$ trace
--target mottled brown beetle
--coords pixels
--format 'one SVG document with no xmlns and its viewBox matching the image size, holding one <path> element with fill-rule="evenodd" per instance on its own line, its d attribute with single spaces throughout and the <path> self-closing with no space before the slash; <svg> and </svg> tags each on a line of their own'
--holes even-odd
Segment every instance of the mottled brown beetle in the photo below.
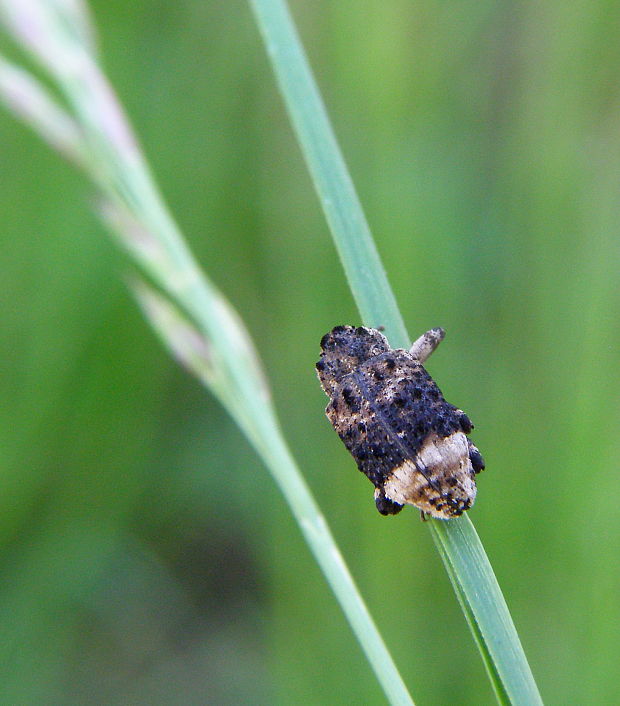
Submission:
<svg viewBox="0 0 620 706">
<path fill-rule="evenodd" d="M 376 507 L 382 515 L 397 514 L 406 503 L 416 506 L 421 511 L 441 520 L 457 517 L 470 508 L 476 497 L 475 475 L 485 467 L 479 451 L 467 437 L 473 426 L 467 415 L 446 401 L 438 387 L 422 365 L 443 339 L 444 331 L 439 328 L 432 329 L 417 339 L 409 350 L 391 349 L 385 336 L 377 330 L 365 327 L 337 326 L 321 340 L 322 354 L 316 366 L 320 382 L 330 401 L 326 408 L 326 414 L 360 469 L 374 483 Z"/>
</svg>

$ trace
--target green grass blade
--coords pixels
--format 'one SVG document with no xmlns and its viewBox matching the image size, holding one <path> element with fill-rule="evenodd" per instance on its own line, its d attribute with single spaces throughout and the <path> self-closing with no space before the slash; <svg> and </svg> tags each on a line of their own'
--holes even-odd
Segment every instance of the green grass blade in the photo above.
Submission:
<svg viewBox="0 0 620 706">
<path fill-rule="evenodd" d="M 364 297 L 356 297 L 357 305 L 365 322 L 372 326 L 383 325 L 389 338 L 404 343 L 407 339 L 407 334 L 359 200 L 333 132 L 323 103 L 306 61 L 293 23 L 284 4 L 279 0 L 251 0 L 266 46 L 300 144 L 332 233 L 340 234 L 334 238 L 352 293 L 364 290 Z"/>
<path fill-rule="evenodd" d="M 250 0 L 292 122 L 318 193 L 353 294 L 364 322 L 369 326 L 383 325 L 393 346 L 408 348 L 410 341 L 345 164 L 339 149 L 319 93 L 285 2 L 281 0 Z M 429 522 L 431 532 L 448 572 L 489 674 L 499 702 L 526 705 L 542 703 L 539 693 L 506 604 L 486 554 L 469 518 L 465 517 L 457 520 Z"/>
<path fill-rule="evenodd" d="M 504 598 L 491 566 L 471 520 L 466 516 L 446 522 L 432 520 L 431 531 L 457 596 L 480 652 L 499 703 L 504 704 L 542 704 L 541 699 Z"/>
</svg>

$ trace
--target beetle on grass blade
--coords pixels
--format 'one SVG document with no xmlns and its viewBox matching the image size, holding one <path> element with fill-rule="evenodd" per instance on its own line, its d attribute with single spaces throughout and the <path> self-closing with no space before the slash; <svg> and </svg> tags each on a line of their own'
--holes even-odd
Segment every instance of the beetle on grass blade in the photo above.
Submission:
<svg viewBox="0 0 620 706">
<path fill-rule="evenodd" d="M 473 428 L 470 418 L 461 410 L 447 402 L 423 364 L 445 336 L 442 328 L 431 329 L 416 340 L 409 350 L 391 348 L 385 336 L 378 330 L 364 327 L 338 326 L 321 339 L 321 355 L 316 367 L 321 385 L 330 399 L 325 412 L 339 436 L 356 461 L 359 469 L 369 478 L 375 487 L 374 495 L 377 508 L 382 515 L 396 514 L 407 504 L 416 506 L 423 513 L 441 519 L 455 518 L 472 506 L 476 496 L 475 475 L 485 467 L 479 451 L 467 436 Z"/>
</svg>

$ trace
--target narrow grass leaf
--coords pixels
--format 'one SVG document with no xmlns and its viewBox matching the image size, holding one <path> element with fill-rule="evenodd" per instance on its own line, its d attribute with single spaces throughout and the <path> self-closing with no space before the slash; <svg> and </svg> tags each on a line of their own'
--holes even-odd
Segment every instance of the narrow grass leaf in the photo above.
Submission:
<svg viewBox="0 0 620 706">
<path fill-rule="evenodd" d="M 393 346 L 408 348 L 410 341 L 363 214 L 362 209 L 339 149 L 298 35 L 284 0 L 250 0 L 289 114 L 318 193 L 349 283 L 363 320 L 369 326 L 383 325 Z M 468 517 L 448 521 L 432 520 L 429 526 L 482 656 L 499 701 L 528 706 L 542 703 L 539 693 L 506 604 L 486 554 Z"/>
</svg>

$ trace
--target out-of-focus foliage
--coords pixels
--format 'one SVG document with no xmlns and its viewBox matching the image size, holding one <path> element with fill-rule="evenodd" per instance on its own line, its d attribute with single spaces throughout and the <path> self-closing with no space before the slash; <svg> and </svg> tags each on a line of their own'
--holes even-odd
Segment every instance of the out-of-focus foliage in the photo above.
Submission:
<svg viewBox="0 0 620 706">
<path fill-rule="evenodd" d="M 429 366 L 448 398 L 466 409 L 476 423 L 475 440 L 488 461 L 472 517 L 489 553 L 545 700 L 550 703 L 613 703 L 620 700 L 615 670 L 620 641 L 620 512 L 616 511 L 620 382 L 618 377 L 620 240 L 616 232 L 620 207 L 620 53 L 615 36 L 620 10 L 614 3 L 550 4 L 377 2 L 291 3 L 399 302 L 413 334 L 441 324 L 449 335 Z M 128 267 L 88 209 L 89 187 L 23 127 L 1 113 L 1 285 L 0 470 L 0 701 L 8 703 L 378 703 L 384 702 L 373 675 L 266 472 L 222 409 L 167 358 L 121 281 Z M 325 400 L 313 373 L 320 336 L 333 325 L 359 321 L 247 7 L 244 3 L 97 2 L 93 2 L 106 68 L 134 123 L 169 203 L 206 270 L 238 308 L 261 349 L 287 435 L 418 704 L 492 704 L 490 687 L 428 533 L 413 511 L 383 519 L 374 510 L 371 491 L 321 414 Z"/>
</svg>

